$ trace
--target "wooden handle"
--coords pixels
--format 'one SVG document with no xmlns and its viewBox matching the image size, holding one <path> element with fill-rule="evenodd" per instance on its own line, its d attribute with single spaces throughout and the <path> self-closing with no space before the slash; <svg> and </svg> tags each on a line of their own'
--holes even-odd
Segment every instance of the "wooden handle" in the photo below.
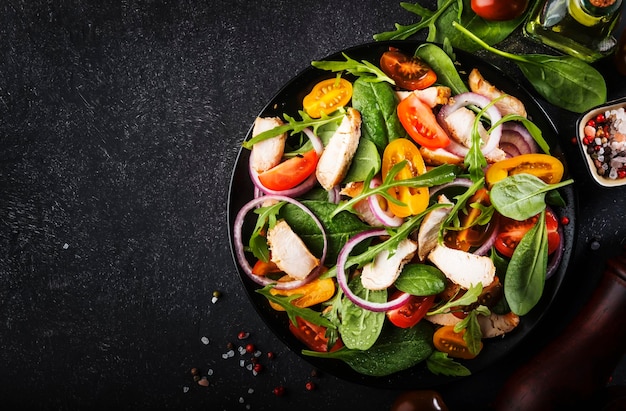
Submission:
<svg viewBox="0 0 626 411">
<path fill-rule="evenodd" d="M 511 376 L 500 392 L 494 404 L 494 409 L 498 411 L 529 410 L 579 409 L 604 387 L 626 348 L 626 248 L 621 255 L 609 260 L 599 284 L 586 305 L 561 334 L 528 363 Z"/>
</svg>

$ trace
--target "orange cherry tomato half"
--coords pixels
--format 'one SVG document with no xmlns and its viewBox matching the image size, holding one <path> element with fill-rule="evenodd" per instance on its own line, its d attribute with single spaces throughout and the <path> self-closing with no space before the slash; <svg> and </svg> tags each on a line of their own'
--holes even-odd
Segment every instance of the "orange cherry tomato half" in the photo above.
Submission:
<svg viewBox="0 0 626 411">
<path fill-rule="evenodd" d="M 335 293 L 336 289 L 334 280 L 330 278 L 320 279 L 319 278 L 299 287 L 288 290 L 281 290 L 274 288 L 270 289 L 270 294 L 275 295 L 289 296 L 292 295 L 300 295 L 302 296 L 290 301 L 294 306 L 302 308 L 309 307 L 329 300 Z M 270 305 L 277 311 L 284 311 L 285 309 L 281 306 L 270 301 Z"/>
<path fill-rule="evenodd" d="M 386 312 L 388 319 L 396 326 L 402 328 L 409 328 L 417 324 L 426 314 L 429 309 L 434 305 L 435 295 L 427 296 L 415 296 L 413 295 L 406 304 L 398 308 Z M 397 291 L 392 295 L 392 299 L 396 298 L 401 292 Z"/>
<path fill-rule="evenodd" d="M 335 351 L 341 348 L 343 344 L 339 338 L 329 350 L 329 340 L 326 336 L 326 328 L 312 323 L 300 317 L 296 317 L 297 327 L 290 320 L 289 325 L 289 329 L 293 335 L 310 349 L 315 351 L 322 352 Z"/>
<path fill-rule="evenodd" d="M 283 272 L 274 262 L 270 261 L 265 262 L 259 259 L 252 268 L 252 273 L 259 276 L 265 276 L 269 274 L 273 274 Z"/>
<path fill-rule="evenodd" d="M 260 174 L 259 179 L 264 186 L 269 189 L 279 191 L 290 189 L 295 187 L 305 180 L 315 171 L 319 157 L 314 149 L 303 154 L 287 159 L 274 167 Z"/>
<path fill-rule="evenodd" d="M 420 58 L 416 56 L 410 56 L 394 48 L 390 48 L 390 50 L 386 52 L 381 56 L 380 63 L 381 70 L 388 76 L 393 79 L 398 87 L 409 90 L 424 89 L 430 86 L 436 82 L 437 76 L 430 66 Z"/>
<path fill-rule="evenodd" d="M 476 14 L 486 20 L 495 21 L 503 21 L 515 19 L 519 17 L 525 12 L 529 2 L 529 0 L 471 0 L 471 8 Z"/>
<path fill-rule="evenodd" d="M 465 359 L 472 359 L 476 357 L 478 353 L 471 353 L 463 337 L 465 330 L 459 333 L 454 332 L 454 326 L 443 326 L 435 331 L 433 338 L 433 342 L 436 349 L 447 354 L 451 357 Z M 480 345 L 481 349 L 483 345 L 481 341 Z"/>
<path fill-rule="evenodd" d="M 482 210 L 478 207 L 470 207 L 468 214 L 460 214 L 461 224 L 465 229 L 458 231 L 449 231 L 445 238 L 446 245 L 452 248 L 468 251 L 473 247 L 480 246 L 495 225 L 490 223 L 482 225 L 474 224 L 476 220 L 480 217 Z M 469 199 L 468 204 L 478 203 L 484 206 L 490 206 L 490 200 L 489 192 L 485 188 L 481 188 Z"/>
<path fill-rule="evenodd" d="M 547 154 L 535 153 L 530 154 L 525 154 L 509 158 L 492 164 L 487 170 L 485 176 L 488 185 L 490 186 L 503 179 L 511 175 L 523 173 L 531 174 L 539 178 L 548 184 L 554 184 L 560 182 L 563 176 L 564 170 L 563 163 L 557 158 Z"/>
<path fill-rule="evenodd" d="M 386 178 L 387 174 L 393 166 L 407 159 L 405 167 L 395 176 L 395 180 L 403 180 L 418 176 L 426 172 L 426 167 L 420 152 L 416 145 L 406 138 L 399 138 L 388 144 L 384 150 L 382 162 L 382 172 L 383 178 Z M 405 205 L 400 205 L 388 201 L 387 208 L 395 215 L 399 217 L 406 217 L 411 215 L 415 215 L 423 211 L 428 207 L 429 197 L 429 192 L 427 187 L 414 187 L 398 186 L 389 189 L 388 193 Z"/>
<path fill-rule="evenodd" d="M 446 147 L 451 142 L 447 134 L 438 123 L 434 114 L 429 106 L 424 103 L 412 92 L 409 96 L 400 101 L 397 108 L 398 116 L 402 125 L 413 140 L 417 143 L 431 150 Z"/>
<path fill-rule="evenodd" d="M 352 85 L 349 81 L 342 78 L 332 78 L 320 82 L 315 85 L 310 93 L 305 96 L 303 100 L 303 107 L 306 113 L 313 118 L 320 118 L 322 114 L 329 114 L 346 105 L 350 100 L 352 96 Z"/>
<path fill-rule="evenodd" d="M 494 245 L 497 251 L 503 255 L 510 258 L 512 256 L 515 249 L 526 233 L 537 223 L 538 215 L 522 221 L 519 221 L 502 216 L 499 216 L 498 227 L 499 232 L 496 238 Z M 560 242 L 560 236 L 558 232 L 558 227 L 559 223 L 555 215 L 547 209 L 545 218 L 548 235 L 548 254 L 552 254 L 557 248 Z"/>
</svg>

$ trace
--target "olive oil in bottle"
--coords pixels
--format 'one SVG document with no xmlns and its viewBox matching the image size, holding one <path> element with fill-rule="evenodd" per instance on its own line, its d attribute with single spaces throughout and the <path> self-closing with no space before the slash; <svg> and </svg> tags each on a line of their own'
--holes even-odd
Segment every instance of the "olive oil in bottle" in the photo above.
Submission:
<svg viewBox="0 0 626 411">
<path fill-rule="evenodd" d="M 622 0 L 544 0 L 537 3 L 531 13 L 524 27 L 524 33 L 529 37 L 562 52 L 579 58 L 589 63 L 612 53 L 615 48 L 617 41 L 612 32 L 620 17 L 622 5 Z"/>
</svg>

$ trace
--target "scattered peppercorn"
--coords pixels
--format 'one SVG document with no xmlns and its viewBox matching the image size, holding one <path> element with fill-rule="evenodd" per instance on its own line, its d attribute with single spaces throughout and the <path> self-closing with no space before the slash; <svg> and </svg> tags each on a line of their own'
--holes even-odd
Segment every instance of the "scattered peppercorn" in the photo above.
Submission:
<svg viewBox="0 0 626 411">
<path fill-rule="evenodd" d="M 257 363 L 255 364 L 254 365 L 253 370 L 258 373 L 259 372 L 261 372 L 263 368 L 262 364 L 258 363 Z"/>
<path fill-rule="evenodd" d="M 275 358 L 275 354 L 273 352 L 269 351 L 268 351 L 266 355 L 267 355 L 268 359 L 273 359 Z"/>
<path fill-rule="evenodd" d="M 228 342 L 226 346 L 227 350 L 228 348 L 229 350 L 234 348 L 234 344 L 232 342 Z"/>
<path fill-rule="evenodd" d="M 562 225 L 568 225 L 570 221 L 568 217 L 567 216 L 563 216 L 562 218 L 561 216 L 561 221 L 560 221 Z"/>
<path fill-rule="evenodd" d="M 245 348 L 245 350 L 249 353 L 250 353 L 254 352 L 255 348 L 256 347 L 252 344 L 247 344 Z"/>
<path fill-rule="evenodd" d="M 247 339 L 249 337 L 249 333 L 248 332 L 240 331 L 238 335 L 238 339 L 240 340 Z"/>
<path fill-rule="evenodd" d="M 305 384 L 305 388 L 309 391 L 311 391 L 315 389 L 316 387 L 315 383 L 311 381 L 309 381 Z"/>
</svg>

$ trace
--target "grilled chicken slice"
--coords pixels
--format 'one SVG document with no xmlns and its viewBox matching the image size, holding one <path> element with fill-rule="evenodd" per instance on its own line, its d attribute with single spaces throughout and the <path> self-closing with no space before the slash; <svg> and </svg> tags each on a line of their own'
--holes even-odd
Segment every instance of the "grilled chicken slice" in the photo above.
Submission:
<svg viewBox="0 0 626 411">
<path fill-rule="evenodd" d="M 424 261 L 428 255 L 437 245 L 440 228 L 443 222 L 449 214 L 452 208 L 452 204 L 445 195 L 440 195 L 438 198 L 438 203 L 443 204 L 449 204 L 450 206 L 435 209 L 429 212 L 424 218 L 418 232 L 418 256 L 421 261 Z"/>
<path fill-rule="evenodd" d="M 312 255 L 306 246 L 300 238 L 284 220 L 279 220 L 274 227 L 268 230 L 267 235 L 267 240 L 271 254 L 271 261 L 275 263 L 281 270 L 294 279 L 299 280 L 306 278 L 320 263 L 319 259 Z"/>
<path fill-rule="evenodd" d="M 285 143 L 287 136 L 287 132 L 254 144 L 251 154 L 251 165 L 256 172 L 261 173 L 268 170 L 277 165 L 281 162 L 284 153 Z M 254 137 L 264 132 L 284 124 L 280 118 L 276 117 L 257 117 L 253 129 L 252 136 Z"/>
<path fill-rule="evenodd" d="M 429 253 L 428 258 L 434 265 L 442 271 L 447 278 L 464 288 L 468 289 L 473 285 L 481 283 L 484 288 L 489 285 L 494 280 L 495 272 L 495 267 L 491 259 L 487 256 L 479 256 L 474 254 L 437 244 L 433 250 Z"/>
<path fill-rule="evenodd" d="M 329 141 L 319 159 L 316 171 L 316 177 L 323 188 L 330 190 L 342 181 L 350 167 L 351 162 L 359 143 L 361 135 L 361 115 L 355 108 L 348 108 L 346 114 L 341 123 Z"/>
<path fill-rule="evenodd" d="M 439 105 L 447 104 L 449 99 L 451 95 L 451 90 L 449 87 L 441 86 L 432 86 L 425 89 L 420 90 L 408 91 L 397 91 L 396 94 L 400 101 L 407 97 L 412 93 L 416 95 L 422 102 L 433 108 Z"/>
<path fill-rule="evenodd" d="M 491 338 L 503 335 L 511 331 L 516 328 L 520 321 L 519 316 L 511 312 L 503 315 L 493 313 L 489 316 L 478 315 L 477 317 L 482 333 L 482 338 Z"/>
<path fill-rule="evenodd" d="M 427 165 L 436 166 L 447 164 L 459 165 L 463 165 L 464 161 L 464 158 L 456 155 L 442 148 L 439 148 L 432 150 L 422 146 L 420 146 L 419 149 L 421 156 L 422 154 L 423 159 Z"/>
<path fill-rule="evenodd" d="M 474 121 L 476 116 L 472 111 L 464 107 L 462 107 L 446 116 L 444 120 L 446 128 L 451 138 L 466 147 L 471 147 L 472 143 L 472 130 Z M 493 163 L 502 160 L 506 158 L 506 153 L 498 147 L 485 154 L 485 159 L 489 162 Z M 487 131 L 480 122 L 478 125 L 478 131 L 483 141 L 487 142 L 489 138 L 489 135 Z"/>
<path fill-rule="evenodd" d="M 398 245 L 397 250 L 390 256 L 389 251 L 385 250 L 379 253 L 375 258 L 373 262 L 366 264 L 363 268 L 361 275 L 361 280 L 363 287 L 372 290 L 380 290 L 385 289 L 392 285 L 396 280 L 405 264 L 412 259 L 417 249 L 417 244 L 413 241 L 409 239 L 404 239 Z"/>
<path fill-rule="evenodd" d="M 483 78 L 479 71 L 477 69 L 473 69 L 470 74 L 468 79 L 468 83 L 472 91 L 487 97 L 493 100 L 505 94 Z M 524 104 L 518 99 L 510 95 L 507 95 L 495 103 L 495 105 L 500 111 L 503 116 L 510 114 L 516 114 L 527 118 L 527 113 Z"/>
<path fill-rule="evenodd" d="M 440 313 L 442 314 L 426 315 L 424 318 L 428 321 L 434 324 L 443 326 L 450 325 L 455 325 L 461 321 L 461 318 L 458 317 L 451 313 Z"/>
</svg>

